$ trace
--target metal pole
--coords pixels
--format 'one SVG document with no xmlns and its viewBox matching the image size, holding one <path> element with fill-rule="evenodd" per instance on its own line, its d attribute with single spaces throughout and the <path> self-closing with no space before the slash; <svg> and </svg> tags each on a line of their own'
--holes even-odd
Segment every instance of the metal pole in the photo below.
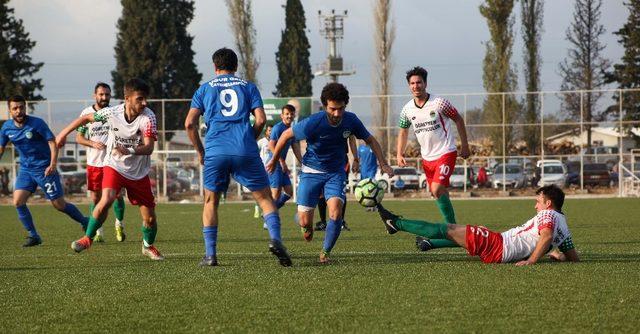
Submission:
<svg viewBox="0 0 640 334">
<path fill-rule="evenodd" d="M 387 162 L 390 166 L 391 164 L 391 141 L 390 110 L 391 105 L 390 102 L 390 98 L 391 97 L 387 96 L 387 107 L 386 114 L 387 140 Z"/>
<path fill-rule="evenodd" d="M 622 96 L 623 92 L 621 88 L 619 91 L 619 154 L 618 177 L 618 197 L 622 197 L 623 193 L 622 192 L 622 185 L 623 179 L 622 175 L 623 169 L 621 168 L 623 165 L 623 154 L 624 132 L 622 127 L 623 101 Z"/>
<path fill-rule="evenodd" d="M 51 105 L 51 104 L 50 100 L 47 100 L 47 105 L 48 123 L 49 127 L 53 126 L 52 125 Z"/>
<path fill-rule="evenodd" d="M 584 96 L 583 91 L 580 91 L 580 133 L 579 137 L 580 159 L 580 187 L 581 191 L 584 191 L 584 169 L 583 171 L 584 163 L 584 153 L 582 141 L 582 137 L 584 129 L 584 123 L 583 125 L 584 119 Z"/>
<path fill-rule="evenodd" d="M 506 190 L 506 141 L 505 126 L 506 118 L 505 116 L 506 112 L 505 107 L 506 109 L 506 97 L 505 93 L 502 93 L 502 168 L 503 188 L 503 192 L 507 191 Z"/>
<path fill-rule="evenodd" d="M 541 151 L 541 160 L 544 160 L 544 107 L 543 98 L 541 98 L 540 105 L 540 119 L 541 125 L 540 129 Z M 544 164 L 542 163 L 540 167 L 540 177 L 539 184 L 541 183 L 544 178 Z"/>
</svg>

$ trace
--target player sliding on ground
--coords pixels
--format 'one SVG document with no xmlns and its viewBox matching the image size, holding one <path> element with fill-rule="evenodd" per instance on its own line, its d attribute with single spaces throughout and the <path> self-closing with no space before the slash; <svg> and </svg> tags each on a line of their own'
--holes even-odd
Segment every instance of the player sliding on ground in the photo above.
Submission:
<svg viewBox="0 0 640 334">
<path fill-rule="evenodd" d="M 388 233 L 393 234 L 399 231 L 404 231 L 428 238 L 435 239 L 447 239 L 452 241 L 457 245 L 466 249 L 471 256 L 479 256 L 484 263 L 501 263 L 516 262 L 516 266 L 531 265 L 537 262 L 554 247 L 558 247 L 548 255 L 551 259 L 557 261 L 579 261 L 565 217 L 561 210 L 564 202 L 564 194 L 562 190 L 554 185 L 538 188 L 535 207 L 537 214 L 522 225 L 501 233 L 493 232 L 482 226 L 435 223 L 417 220 L 408 220 L 394 214 L 378 205 L 379 213 Z"/>
<path fill-rule="evenodd" d="M 73 242 L 71 246 L 74 251 L 80 252 L 90 247 L 92 243 L 92 239 L 107 217 L 109 208 L 116 199 L 119 191 L 124 187 L 131 204 L 139 206 L 143 222 L 143 237 L 142 254 L 154 260 L 165 259 L 153 244 L 157 233 L 157 223 L 155 211 L 155 199 L 151 189 L 149 176 L 150 164 L 150 157 L 154 148 L 154 143 L 157 138 L 156 120 L 153 111 L 146 107 L 149 93 L 149 86 L 143 81 L 139 79 L 131 79 L 124 84 L 124 103 L 116 106 L 104 108 L 79 118 L 70 123 L 56 138 L 59 147 L 65 144 L 67 135 L 79 127 L 90 123 L 99 122 L 106 123 L 109 128 L 106 146 L 107 155 L 104 161 L 102 185 L 102 194 L 91 215 L 85 236 Z"/>
</svg>

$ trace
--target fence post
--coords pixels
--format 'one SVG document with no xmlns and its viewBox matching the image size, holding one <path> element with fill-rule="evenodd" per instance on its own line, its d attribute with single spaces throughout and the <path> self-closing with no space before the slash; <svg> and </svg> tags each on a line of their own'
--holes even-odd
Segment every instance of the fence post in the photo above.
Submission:
<svg viewBox="0 0 640 334">
<path fill-rule="evenodd" d="M 622 95 L 623 93 L 621 88 L 619 91 L 619 155 L 618 178 L 618 194 L 621 198 L 623 194 L 622 191 L 622 187 L 623 177 L 622 178 L 623 169 L 620 167 L 623 166 L 623 156 L 624 134 L 622 121 L 623 107 L 623 99 Z"/>
<path fill-rule="evenodd" d="M 505 118 L 506 112 L 506 94 L 502 92 L 502 174 L 503 192 L 506 192 L 506 132 L 505 134 L 506 126 L 506 116 Z"/>
<path fill-rule="evenodd" d="M 580 131 L 579 140 L 580 146 L 579 144 L 580 150 L 580 187 L 581 191 L 584 191 L 584 153 L 582 141 L 582 137 L 584 129 L 584 123 L 583 125 L 584 119 L 584 96 L 583 91 L 580 91 Z"/>
</svg>

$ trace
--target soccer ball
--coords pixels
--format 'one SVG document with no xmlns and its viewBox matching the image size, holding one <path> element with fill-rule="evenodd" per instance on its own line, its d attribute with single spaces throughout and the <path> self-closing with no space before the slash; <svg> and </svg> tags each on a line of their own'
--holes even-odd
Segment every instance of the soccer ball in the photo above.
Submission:
<svg viewBox="0 0 640 334">
<path fill-rule="evenodd" d="M 362 206 L 367 207 L 374 207 L 382 201 L 384 194 L 385 190 L 383 186 L 374 180 L 369 178 L 367 178 L 358 182 L 355 188 L 355 198 Z"/>
</svg>

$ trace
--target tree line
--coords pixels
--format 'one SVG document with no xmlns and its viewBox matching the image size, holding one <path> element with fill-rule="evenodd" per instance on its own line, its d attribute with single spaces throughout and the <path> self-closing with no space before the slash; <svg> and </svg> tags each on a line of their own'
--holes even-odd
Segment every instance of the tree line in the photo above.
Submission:
<svg viewBox="0 0 640 334">
<path fill-rule="evenodd" d="M 189 98 L 203 79 L 193 60 L 192 37 L 186 30 L 194 15 L 194 0 L 121 0 L 122 13 L 117 23 L 117 38 L 115 49 L 116 67 L 111 73 L 115 97 L 122 98 L 124 79 L 138 76 L 151 84 L 153 98 Z M 600 21 L 602 0 L 575 0 L 572 19 L 565 35 L 570 46 L 564 60 L 557 66 L 562 78 L 561 90 L 587 90 L 585 94 L 562 94 L 562 109 L 566 117 L 583 118 L 590 146 L 592 126 L 610 116 L 618 116 L 620 95 L 614 94 L 610 108 L 596 108 L 602 93 L 591 92 L 611 83 L 622 89 L 640 88 L 640 0 L 629 0 L 624 3 L 630 14 L 620 29 L 614 32 L 625 53 L 617 64 L 613 64 L 601 54 L 605 47 L 600 38 L 606 33 Z M 517 91 L 518 71 L 512 63 L 515 19 L 514 8 L 519 1 L 521 20 L 520 28 L 524 46 L 522 71 L 527 92 L 540 91 L 540 46 L 543 29 L 543 14 L 544 0 L 486 0 L 479 6 L 479 13 L 486 19 L 490 37 L 485 43 L 485 56 L 483 62 L 483 84 L 487 93 Z M 8 0 L 0 0 L 0 101 L 13 94 L 22 94 L 30 100 L 45 99 L 40 94 L 44 84 L 36 76 L 44 63 L 32 61 L 30 53 L 36 43 L 29 36 L 21 19 L 16 18 Z M 278 79 L 273 95 L 281 97 L 306 97 L 312 95 L 312 74 L 304 8 L 300 0 L 285 0 L 285 26 L 281 33 L 281 41 L 275 54 L 278 73 Z M 257 33 L 253 23 L 252 0 L 225 0 L 230 28 L 240 60 L 239 72 L 244 77 L 259 84 L 257 73 L 259 59 L 255 49 Z M 375 49 L 374 59 L 373 88 L 378 95 L 390 94 L 391 58 L 396 29 L 391 14 L 391 0 L 375 0 L 372 7 Z M 480 111 L 482 121 L 493 124 L 510 123 L 519 120 L 526 124 L 540 123 L 540 102 L 538 94 L 528 94 L 520 101 L 513 95 L 487 95 Z M 518 134 L 513 127 L 489 129 L 483 134 L 494 143 L 495 154 L 501 154 L 503 139 L 508 143 L 517 135 L 523 138 L 531 154 L 540 153 L 539 131 L 533 126 L 526 126 Z M 640 121 L 640 93 L 622 95 L 624 121 Z M 177 105 L 166 105 L 165 126 L 168 130 L 179 129 L 186 110 Z M 388 123 L 388 102 L 380 97 L 376 110 L 376 125 L 383 127 Z M 386 144 L 386 134 L 380 131 L 379 135 Z"/>
</svg>

